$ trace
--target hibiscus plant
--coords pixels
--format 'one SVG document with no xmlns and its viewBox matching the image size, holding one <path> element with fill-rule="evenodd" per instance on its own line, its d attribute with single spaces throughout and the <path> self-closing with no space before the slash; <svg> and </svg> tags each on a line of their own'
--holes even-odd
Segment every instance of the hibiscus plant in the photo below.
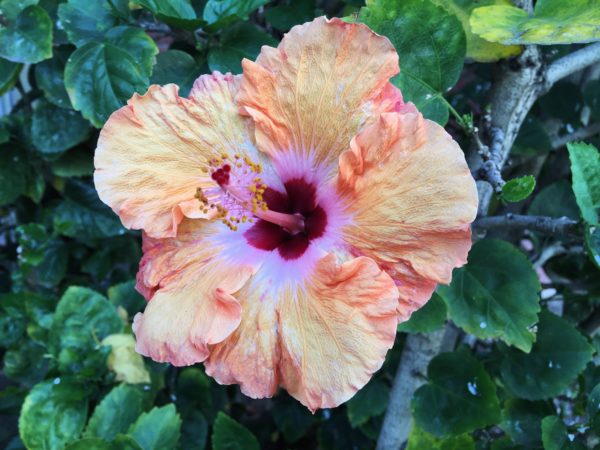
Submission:
<svg viewBox="0 0 600 450">
<path fill-rule="evenodd" d="M 0 0 L 0 445 L 10 449 L 77 450 L 247 449 L 570 450 L 600 448 L 600 339 L 600 63 L 600 0 L 25 0 Z"/>
</svg>

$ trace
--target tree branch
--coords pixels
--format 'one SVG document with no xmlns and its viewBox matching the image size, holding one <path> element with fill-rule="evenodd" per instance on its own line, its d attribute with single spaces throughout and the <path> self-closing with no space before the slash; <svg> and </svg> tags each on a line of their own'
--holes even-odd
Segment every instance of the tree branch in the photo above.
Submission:
<svg viewBox="0 0 600 450">
<path fill-rule="evenodd" d="M 483 230 L 504 229 L 527 229 L 547 234 L 565 235 L 570 234 L 576 229 L 578 222 L 566 217 L 555 218 L 553 217 L 506 214 L 502 216 L 480 217 L 473 224 L 474 228 Z"/>
<path fill-rule="evenodd" d="M 500 192 L 505 183 L 501 173 L 502 159 L 502 148 L 504 137 L 502 130 L 498 128 L 493 128 L 490 130 L 491 138 L 491 144 L 489 147 L 482 142 L 478 134 L 477 130 L 474 131 L 473 136 L 478 147 L 478 152 L 484 162 L 473 174 L 476 179 L 488 182 L 496 192 Z"/>
<path fill-rule="evenodd" d="M 549 88 L 559 80 L 586 68 L 587 67 L 600 61 L 600 42 L 586 46 L 555 61 L 548 66 L 546 74 L 546 82 Z"/>
<path fill-rule="evenodd" d="M 565 135 L 557 138 L 552 141 L 552 149 L 558 149 L 564 146 L 568 143 L 574 141 L 587 139 L 597 134 L 600 134 L 600 122 L 589 125 L 589 126 L 581 128 L 570 134 Z"/>
</svg>

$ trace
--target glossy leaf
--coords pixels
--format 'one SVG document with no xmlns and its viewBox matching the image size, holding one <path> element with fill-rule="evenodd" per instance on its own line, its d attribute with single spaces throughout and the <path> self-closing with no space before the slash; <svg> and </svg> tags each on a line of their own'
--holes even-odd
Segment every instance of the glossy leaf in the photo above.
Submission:
<svg viewBox="0 0 600 450">
<path fill-rule="evenodd" d="M 529 197 L 535 188 L 536 182 L 535 177 L 531 175 L 515 178 L 514 178 L 506 182 L 506 184 L 502 187 L 502 191 L 501 195 L 502 199 L 508 202 L 519 202 Z"/>
<path fill-rule="evenodd" d="M 40 7 L 34 5 L 26 8 L 18 14 L 18 16 L 7 24 L 0 24 L 0 57 L 1 57 L 13 62 L 26 63 L 35 63 L 51 57 L 52 55 L 52 22 L 46 11 Z"/>
<path fill-rule="evenodd" d="M 501 428 L 508 434 L 515 443 L 519 443 L 529 448 L 535 448 L 540 446 L 541 442 L 541 429 L 542 419 L 548 415 L 553 413 L 553 408 L 544 402 L 533 402 L 517 399 L 510 399 L 504 405 L 502 416 Z"/>
<path fill-rule="evenodd" d="M 528 210 L 529 215 L 537 215 L 555 217 L 561 217 L 565 216 L 574 220 L 579 220 L 580 216 L 579 209 L 574 196 L 570 184 L 564 180 L 548 185 L 538 193 L 534 198 Z"/>
<path fill-rule="evenodd" d="M 401 63 L 401 73 L 394 79 L 394 83 L 400 88 L 405 100 L 412 101 L 425 116 L 441 124 L 445 124 L 448 118 L 448 108 L 443 96 L 457 81 L 462 70 L 466 49 L 466 41 L 462 25 L 455 15 L 427 1 L 417 0 L 405 0 L 401 2 L 390 0 L 372 0 L 361 12 L 361 20 L 377 32 L 388 37 L 398 52 Z"/>
<path fill-rule="evenodd" d="M 64 85 L 64 73 L 65 65 L 72 50 L 64 45 L 55 49 L 53 58 L 35 65 L 35 79 L 38 86 L 44 92 L 46 99 L 56 106 L 67 108 L 71 108 L 71 103 Z"/>
<path fill-rule="evenodd" d="M 442 298 L 437 293 L 433 293 L 431 298 L 423 307 L 412 313 L 409 320 L 400 324 L 398 327 L 398 332 L 417 333 L 428 333 L 441 328 L 444 324 L 447 318 L 447 308 Z"/>
<path fill-rule="evenodd" d="M 462 434 L 497 422 L 500 417 L 500 408 L 495 385 L 481 363 L 465 349 L 450 353 L 443 353 L 435 357 L 429 365 L 427 372 L 428 383 L 420 387 L 413 396 L 412 405 L 413 416 L 417 425 L 425 431 L 439 437 Z"/>
<path fill-rule="evenodd" d="M 0 206 L 9 204 L 26 191 L 29 171 L 27 163 L 25 151 L 15 146 L 0 146 Z"/>
<path fill-rule="evenodd" d="M 445 438 L 437 438 L 414 425 L 410 433 L 406 450 L 475 450 L 475 443 L 472 437 L 467 434 L 463 434 L 456 436 Z"/>
<path fill-rule="evenodd" d="M 179 50 L 168 50 L 158 54 L 156 58 L 157 62 L 149 82 L 153 84 L 165 85 L 171 83 L 177 84 L 180 88 L 179 95 L 183 97 L 187 97 L 195 80 L 201 74 L 201 69 L 195 59 L 187 53 Z"/>
<path fill-rule="evenodd" d="M 446 303 L 450 318 L 459 326 L 479 338 L 498 338 L 525 351 L 529 351 L 536 337 L 529 328 L 537 322 L 537 315 L 540 310 L 538 293 L 541 289 L 538 278 L 532 266 L 524 255 L 517 249 L 507 242 L 494 239 L 484 239 L 474 245 L 469 255 L 469 261 L 467 265 L 454 271 L 452 282 L 449 286 L 440 286 L 438 292 Z"/>
<path fill-rule="evenodd" d="M 584 233 L 586 247 L 590 258 L 596 266 L 600 269 L 600 227 L 592 226 L 587 226 Z"/>
<path fill-rule="evenodd" d="M 203 13 L 203 19 L 210 25 L 210 29 L 214 30 L 222 27 L 240 19 L 246 19 L 251 12 L 268 2 L 268 0 L 208 0 L 205 5 Z"/>
<path fill-rule="evenodd" d="M 562 420 L 556 416 L 548 416 L 543 419 L 542 424 L 542 441 L 543 439 L 544 450 L 565 450 L 565 447 L 568 441 L 567 432 L 566 428 Z"/>
<path fill-rule="evenodd" d="M 62 152 L 84 141 L 88 136 L 90 129 L 89 123 L 77 112 L 71 109 L 60 108 L 47 102 L 41 102 L 35 107 L 32 124 L 32 132 L 33 142 L 37 149 L 42 153 L 49 156 Z"/>
<path fill-rule="evenodd" d="M 203 20 L 198 18 L 190 0 L 138 0 L 137 3 L 150 11 L 160 20 L 170 25 L 186 29 L 193 30 L 202 27 L 207 23 Z"/>
<path fill-rule="evenodd" d="M 152 73 L 156 61 L 155 57 L 158 53 L 158 48 L 156 44 L 142 28 L 130 26 L 118 26 L 108 31 L 104 36 L 105 42 L 128 52 L 138 63 L 142 69 L 144 75 L 149 77 Z"/>
<path fill-rule="evenodd" d="M 181 420 L 175 409 L 173 403 L 162 407 L 155 407 L 150 411 L 141 415 L 137 420 L 130 428 L 128 433 L 140 446 L 144 450 L 161 450 L 167 448 L 175 448 L 180 436 Z"/>
<path fill-rule="evenodd" d="M 103 0 L 70 0 L 59 5 L 58 9 L 58 13 L 62 26 L 66 32 L 70 42 L 79 47 L 89 42 L 96 41 L 102 41 L 106 32 L 115 25 L 117 21 L 116 17 L 112 13 L 109 4 Z"/>
<path fill-rule="evenodd" d="M 213 428 L 212 437 L 212 446 L 213 450 L 259 450 L 260 446 L 255 436 L 245 427 L 240 424 L 236 421 L 225 414 L 221 412 L 217 415 Z"/>
<path fill-rule="evenodd" d="M 22 66 L 21 64 L 12 62 L 4 58 L 0 58 L 0 96 L 12 88 L 16 82 L 19 76 Z"/>
<path fill-rule="evenodd" d="M 600 152 L 594 146 L 580 142 L 567 144 L 570 159 L 573 182 L 573 189 L 577 203 L 581 211 L 582 217 L 588 224 L 597 226 L 600 225 Z"/>
<path fill-rule="evenodd" d="M 293 0 L 288 4 L 279 4 L 273 7 L 269 8 L 265 11 L 265 17 L 270 24 L 276 28 L 285 32 L 289 30 L 295 25 L 311 21 L 315 16 L 315 0 Z"/>
<path fill-rule="evenodd" d="M 347 412 L 349 421 L 352 427 L 356 427 L 365 423 L 372 418 L 383 414 L 387 408 L 389 396 L 389 387 L 383 382 L 379 380 L 372 380 L 353 397 L 347 404 Z"/>
<path fill-rule="evenodd" d="M 519 397 L 530 400 L 546 399 L 559 394 L 566 388 L 585 367 L 592 355 L 592 348 L 584 337 L 571 325 L 564 320 L 545 310 L 540 315 L 536 340 L 529 354 L 524 353 L 516 349 L 504 349 L 505 356 L 501 365 L 501 374 L 507 388 Z"/>
<path fill-rule="evenodd" d="M 527 12 L 514 6 L 502 5 L 481 7 L 474 10 L 470 19 L 472 31 L 488 41 L 501 43 L 506 45 L 519 44 L 541 44 L 548 45 L 592 42 L 600 39 L 600 9 L 597 1 L 579 0 L 571 0 L 567 2 L 560 0 L 538 0 L 535 5 L 534 14 L 530 17 Z"/>
</svg>

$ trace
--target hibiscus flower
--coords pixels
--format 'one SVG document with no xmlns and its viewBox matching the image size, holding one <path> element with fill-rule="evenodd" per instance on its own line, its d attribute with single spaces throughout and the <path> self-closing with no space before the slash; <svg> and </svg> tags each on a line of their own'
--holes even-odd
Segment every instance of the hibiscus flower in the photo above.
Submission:
<svg viewBox="0 0 600 450">
<path fill-rule="evenodd" d="M 207 373 L 223 384 L 239 384 L 243 393 L 254 398 L 271 397 L 280 385 L 310 409 L 333 407 L 351 398 L 381 366 L 394 341 L 397 326 L 429 299 L 437 283 L 449 283 L 452 269 L 465 263 L 471 245 L 470 226 L 478 210 L 476 188 L 460 148 L 440 126 L 424 118 L 388 80 L 399 72 L 398 57 L 390 42 L 364 25 L 320 18 L 287 32 L 277 49 L 264 46 L 255 63 L 244 59 L 242 76 L 215 73 L 198 78 L 188 98 L 179 97 L 177 85 L 151 86 L 145 96 L 134 95 L 127 105 L 114 113 L 101 131 L 95 158 L 95 182 L 100 198 L 118 214 L 126 227 L 143 230 L 143 254 L 136 286 L 149 302 L 144 313 L 134 318 L 137 351 L 158 361 L 180 366 L 203 362 Z"/>
</svg>

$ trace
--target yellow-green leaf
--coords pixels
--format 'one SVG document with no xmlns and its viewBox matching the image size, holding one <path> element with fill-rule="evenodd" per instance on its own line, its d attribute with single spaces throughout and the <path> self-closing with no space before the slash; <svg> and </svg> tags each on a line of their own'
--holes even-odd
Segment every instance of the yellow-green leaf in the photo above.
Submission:
<svg viewBox="0 0 600 450">
<path fill-rule="evenodd" d="M 145 366 L 142 357 L 135 350 L 135 342 L 134 337 L 130 334 L 113 334 L 108 336 L 102 341 L 102 345 L 111 346 L 111 352 L 108 357 L 107 362 L 108 368 L 116 374 L 116 380 L 132 384 L 139 383 L 150 383 L 150 375 Z"/>
</svg>

